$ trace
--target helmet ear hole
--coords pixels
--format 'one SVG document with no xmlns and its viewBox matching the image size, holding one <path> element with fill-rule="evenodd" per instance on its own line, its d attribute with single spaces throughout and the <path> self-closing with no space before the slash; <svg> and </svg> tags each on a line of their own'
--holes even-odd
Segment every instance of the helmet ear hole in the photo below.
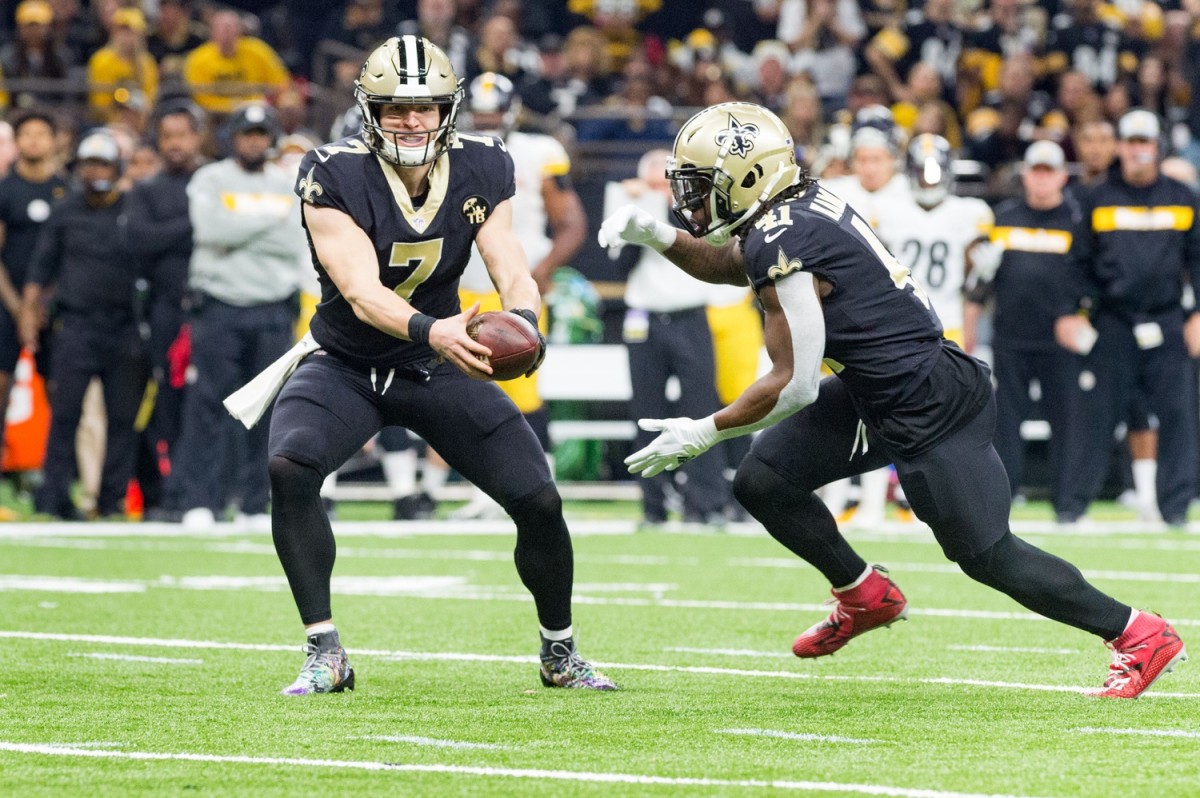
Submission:
<svg viewBox="0 0 1200 798">
<path fill-rule="evenodd" d="M 740 184 L 742 188 L 750 189 L 757 183 L 759 178 L 763 175 L 763 170 L 760 164 L 754 164 L 753 169 L 747 172 Z"/>
</svg>

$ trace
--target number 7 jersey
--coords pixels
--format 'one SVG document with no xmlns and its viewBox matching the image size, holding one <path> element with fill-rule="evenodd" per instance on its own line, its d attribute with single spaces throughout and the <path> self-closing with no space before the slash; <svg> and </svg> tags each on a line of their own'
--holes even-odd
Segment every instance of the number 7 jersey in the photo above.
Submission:
<svg viewBox="0 0 1200 798">
<path fill-rule="evenodd" d="M 476 233 L 498 205 L 515 194 L 513 162 L 502 142 L 492 137 L 458 134 L 455 143 L 435 162 L 429 173 L 429 190 L 417 207 L 392 166 L 371 152 L 360 136 L 351 136 L 307 153 L 300 167 L 296 193 L 306 205 L 334 208 L 347 214 L 369 237 L 377 254 L 379 281 L 422 313 L 441 319 L 460 313 L 457 284 L 468 262 Z M 430 347 L 394 337 L 359 320 L 322 265 L 309 232 L 309 243 L 323 293 L 311 325 L 311 334 L 324 349 L 360 367 L 390 368 L 422 363 L 431 359 Z"/>
</svg>

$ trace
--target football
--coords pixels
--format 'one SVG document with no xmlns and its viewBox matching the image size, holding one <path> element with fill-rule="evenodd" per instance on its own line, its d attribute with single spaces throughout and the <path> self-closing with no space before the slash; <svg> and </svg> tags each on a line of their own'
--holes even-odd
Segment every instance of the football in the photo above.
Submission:
<svg viewBox="0 0 1200 798">
<path fill-rule="evenodd" d="M 514 313 L 503 311 L 491 311 L 478 314 L 468 323 L 467 332 L 475 340 L 489 348 L 492 353 L 491 358 L 480 358 L 488 361 L 493 369 L 492 381 L 507 381 L 522 376 L 532 368 L 538 359 L 540 346 L 538 331 L 525 319 Z"/>
</svg>

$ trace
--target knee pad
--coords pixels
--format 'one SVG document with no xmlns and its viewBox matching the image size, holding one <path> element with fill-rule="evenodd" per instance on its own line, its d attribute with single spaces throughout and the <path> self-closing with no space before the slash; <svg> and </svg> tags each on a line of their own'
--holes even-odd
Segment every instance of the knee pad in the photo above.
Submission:
<svg viewBox="0 0 1200 798">
<path fill-rule="evenodd" d="M 736 500 L 753 514 L 755 508 L 772 499 L 795 491 L 796 487 L 788 482 L 753 453 L 747 454 L 738 468 L 733 483 L 733 493 Z"/>
<path fill-rule="evenodd" d="M 319 493 L 324 477 L 315 467 L 300 463 L 281 455 L 272 455 L 268 461 L 268 471 L 272 491 L 276 497 L 281 497 Z"/>
<path fill-rule="evenodd" d="M 517 526 L 519 542 L 526 542 L 531 535 L 538 538 L 549 538 L 561 536 L 569 536 L 562 513 L 562 501 L 554 483 L 549 483 L 542 489 L 505 508 Z"/>
</svg>

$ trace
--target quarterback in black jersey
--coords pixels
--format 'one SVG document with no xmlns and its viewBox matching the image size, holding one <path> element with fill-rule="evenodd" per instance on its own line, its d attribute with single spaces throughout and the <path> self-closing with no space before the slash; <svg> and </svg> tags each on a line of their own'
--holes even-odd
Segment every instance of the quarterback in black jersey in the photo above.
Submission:
<svg viewBox="0 0 1200 798">
<path fill-rule="evenodd" d="M 457 285 L 475 242 L 506 308 L 536 323 L 541 298 L 512 227 L 513 163 L 500 140 L 456 133 L 455 124 L 463 91 L 444 52 L 424 38 L 408 35 L 386 40 L 367 57 L 354 92 L 363 116 L 363 133 L 318 148 L 305 156 L 296 188 L 323 294 L 311 326 L 313 349 L 282 388 L 271 421 L 269 453 L 274 541 L 307 632 L 309 656 L 296 682 L 282 692 L 295 696 L 353 689 L 354 676 L 332 621 L 329 584 L 335 555 L 334 538 L 318 492 L 324 479 L 384 426 L 402 426 L 420 435 L 456 469 L 505 508 L 517 526 L 516 563 L 519 575 L 534 597 L 542 634 L 541 678 L 547 686 L 610 690 L 616 686 L 576 653 L 571 627 L 572 549 L 558 494 L 536 435 L 514 405 L 488 377 L 491 369 L 478 358 L 490 352 L 465 332 L 479 306 L 460 311 Z"/>
<path fill-rule="evenodd" d="M 601 246 L 635 243 L 650 245 L 700 280 L 752 285 L 762 305 L 770 370 L 729 406 L 706 418 L 643 419 L 638 424 L 661 435 L 626 460 L 631 472 L 652 476 L 702 454 L 719 440 L 762 429 L 734 479 L 735 496 L 775 539 L 818 569 L 831 582 L 836 602 L 831 616 L 799 635 L 792 647 L 798 657 L 817 657 L 835 652 L 856 635 L 906 617 L 906 599 L 883 567 L 867 565 L 840 534 L 833 517 L 813 491 L 829 482 L 893 463 L 916 515 L 929 525 L 946 555 L 974 579 L 1004 592 L 1033 611 L 1103 637 L 1116 653 L 1101 696 L 1135 697 L 1185 653 L 1176 632 L 1158 616 L 1134 610 L 1091 587 L 1075 567 L 1014 537 L 1008 528 L 1009 480 L 991 442 L 996 409 L 986 368 L 942 337 L 942 328 L 918 284 L 877 239 L 866 221 L 797 166 L 791 137 L 783 123 L 767 109 L 748 103 L 724 103 L 699 112 L 680 129 L 666 173 L 673 186 L 675 216 L 691 237 L 629 205 L 601 225 Z M 835 376 L 820 380 L 823 359 Z"/>
</svg>

